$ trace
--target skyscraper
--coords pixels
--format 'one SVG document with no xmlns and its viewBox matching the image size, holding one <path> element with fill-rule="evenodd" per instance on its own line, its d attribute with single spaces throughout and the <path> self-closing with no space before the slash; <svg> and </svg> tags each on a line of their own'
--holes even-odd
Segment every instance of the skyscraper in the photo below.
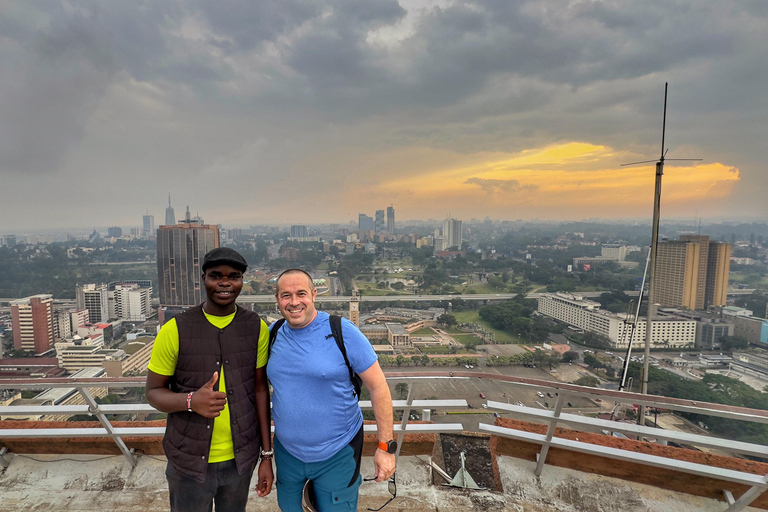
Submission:
<svg viewBox="0 0 768 512">
<path fill-rule="evenodd" d="M 656 259 L 654 295 L 653 300 L 662 306 L 671 307 L 681 307 L 692 310 L 725 305 L 728 282 L 731 246 L 726 243 L 711 242 L 708 236 L 698 235 L 681 235 L 679 240 L 659 243 Z"/>
<path fill-rule="evenodd" d="M 54 343 L 53 304 L 52 294 L 39 294 L 10 302 L 13 328 L 14 349 L 29 351 L 39 354 L 47 351 L 52 348 Z"/>
<path fill-rule="evenodd" d="M 375 233 L 382 233 L 386 232 L 385 214 L 385 210 L 376 210 L 375 215 Z"/>
<path fill-rule="evenodd" d="M 456 247 L 460 249 L 463 241 L 463 221 L 449 218 L 443 221 L 442 240 L 442 250 L 446 250 L 453 247 Z"/>
<path fill-rule="evenodd" d="M 76 288 L 76 293 L 77 307 L 80 309 L 86 309 L 91 323 L 100 323 L 109 321 L 108 294 L 107 286 L 103 284 L 99 285 L 93 284 L 85 284 Z"/>
<path fill-rule="evenodd" d="M 146 238 L 154 236 L 155 227 L 154 226 L 154 215 L 145 214 L 142 219 L 143 223 L 141 237 Z"/>
<path fill-rule="evenodd" d="M 175 214 L 174 210 L 171 205 L 170 193 L 169 195 L 168 202 L 168 206 L 165 212 L 165 225 L 172 226 L 176 224 L 175 218 Z"/>
<path fill-rule="evenodd" d="M 201 303 L 205 295 L 202 289 L 201 278 L 204 255 L 213 248 L 219 247 L 219 228 L 215 225 L 204 225 L 187 218 L 184 222 L 174 225 L 159 226 L 157 233 L 157 249 L 158 283 L 161 310 L 165 306 L 190 307 Z"/>
<path fill-rule="evenodd" d="M 360 213 L 359 216 L 359 220 L 358 231 L 374 231 L 374 219 L 366 214 Z"/>
<path fill-rule="evenodd" d="M 389 206 L 386 211 L 387 217 L 387 232 L 390 234 L 394 234 L 395 224 L 395 212 L 393 206 Z"/>
</svg>

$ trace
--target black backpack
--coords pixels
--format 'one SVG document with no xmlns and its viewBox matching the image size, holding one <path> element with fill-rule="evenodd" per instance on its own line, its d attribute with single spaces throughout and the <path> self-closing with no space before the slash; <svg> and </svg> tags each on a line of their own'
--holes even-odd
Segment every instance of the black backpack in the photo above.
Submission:
<svg viewBox="0 0 768 512">
<path fill-rule="evenodd" d="M 349 372 L 350 380 L 353 386 L 355 395 L 359 402 L 361 392 L 362 380 L 358 374 L 354 371 L 349 362 L 347 355 L 342 333 L 341 322 L 341 317 L 337 315 L 329 315 L 331 334 L 327 335 L 326 339 L 333 337 L 343 357 Z M 282 326 L 286 319 L 282 318 L 274 322 L 270 332 L 268 350 L 268 354 L 271 355 L 271 349 L 275 341 L 278 331 Z"/>
</svg>

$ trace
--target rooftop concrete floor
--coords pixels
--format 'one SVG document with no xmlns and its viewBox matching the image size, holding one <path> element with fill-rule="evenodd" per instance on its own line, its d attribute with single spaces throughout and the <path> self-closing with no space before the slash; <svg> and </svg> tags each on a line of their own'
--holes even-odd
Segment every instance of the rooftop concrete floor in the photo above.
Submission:
<svg viewBox="0 0 768 512">
<path fill-rule="evenodd" d="M 429 458 L 425 456 L 404 456 L 399 459 L 397 476 L 398 496 L 384 511 L 433 512 L 467 511 L 564 512 L 596 511 L 601 512 L 720 512 L 727 508 L 725 503 L 616 479 L 551 466 L 547 466 L 539 479 L 533 473 L 534 463 L 509 457 L 500 457 L 498 461 L 504 492 L 474 491 L 431 485 Z M 11 465 L 0 473 L 0 512 L 21 511 L 91 512 L 95 511 L 136 512 L 168 511 L 164 457 L 139 456 L 138 467 L 131 469 L 123 456 L 63 455 L 6 455 Z M 370 482 L 361 487 L 359 509 L 378 508 L 389 498 L 386 484 Z M 267 498 L 259 498 L 252 494 L 247 511 L 278 511 L 275 490 Z M 372 457 L 364 457 L 361 471 L 364 477 L 373 475 Z"/>
</svg>

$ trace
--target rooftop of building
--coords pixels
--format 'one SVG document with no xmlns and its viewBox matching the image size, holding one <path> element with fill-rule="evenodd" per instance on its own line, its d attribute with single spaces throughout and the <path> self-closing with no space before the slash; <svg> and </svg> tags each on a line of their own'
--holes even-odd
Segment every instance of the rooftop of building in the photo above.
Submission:
<svg viewBox="0 0 768 512">
<path fill-rule="evenodd" d="M 768 447 L 715 438 L 690 426 L 678 431 L 594 418 L 592 413 L 618 401 L 707 415 L 734 418 L 757 424 L 768 423 L 768 412 L 750 409 L 576 386 L 563 383 L 473 371 L 427 372 L 388 372 L 390 387 L 403 382 L 409 386 L 408 399 L 395 399 L 396 410 L 408 409 L 395 433 L 403 432 L 397 476 L 397 497 L 385 510 L 418 511 L 512 510 L 542 512 L 567 511 L 728 511 L 768 509 L 767 464 L 750 460 L 746 456 L 768 459 Z M 57 510 L 62 512 L 90 510 L 167 510 L 167 487 L 164 475 L 165 462 L 160 442 L 164 421 L 114 421 L 114 413 L 142 417 L 152 410 L 145 404 L 67 406 L 70 413 L 91 411 L 101 422 L 50 422 L 0 421 L 0 510 Z M 141 387 L 144 379 L 80 379 L 20 380 L 0 386 L 24 389 L 46 385 L 60 388 L 75 385 L 81 392 L 95 386 Z M 360 509 L 380 507 L 389 497 L 386 484 L 365 483 L 361 489 Z M 459 452 L 466 453 L 466 469 L 483 490 L 450 488 L 440 472 L 452 477 L 460 470 Z M 375 434 L 367 434 L 361 473 L 371 476 Z M 277 510 L 274 490 L 265 500 L 252 496 L 247 511 Z M 430 422 L 408 422 L 408 411 L 428 409 L 434 410 Z M 539 405 L 536 393 L 559 393 L 555 407 Z M 504 402 L 513 396 L 526 402 L 524 406 Z M 622 438 L 604 434 L 611 432 L 622 433 Z M 661 440 L 687 447 L 667 446 Z M 370 409 L 370 403 L 361 402 L 362 409 Z"/>
</svg>

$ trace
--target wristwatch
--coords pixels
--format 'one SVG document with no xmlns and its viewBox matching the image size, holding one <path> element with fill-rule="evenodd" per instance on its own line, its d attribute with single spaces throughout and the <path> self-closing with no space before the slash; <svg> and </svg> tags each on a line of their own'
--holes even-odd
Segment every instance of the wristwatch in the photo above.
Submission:
<svg viewBox="0 0 768 512">
<path fill-rule="evenodd" d="M 380 441 L 378 443 L 378 448 L 390 454 L 395 454 L 397 450 L 397 441 L 391 440 L 385 443 Z"/>
</svg>

